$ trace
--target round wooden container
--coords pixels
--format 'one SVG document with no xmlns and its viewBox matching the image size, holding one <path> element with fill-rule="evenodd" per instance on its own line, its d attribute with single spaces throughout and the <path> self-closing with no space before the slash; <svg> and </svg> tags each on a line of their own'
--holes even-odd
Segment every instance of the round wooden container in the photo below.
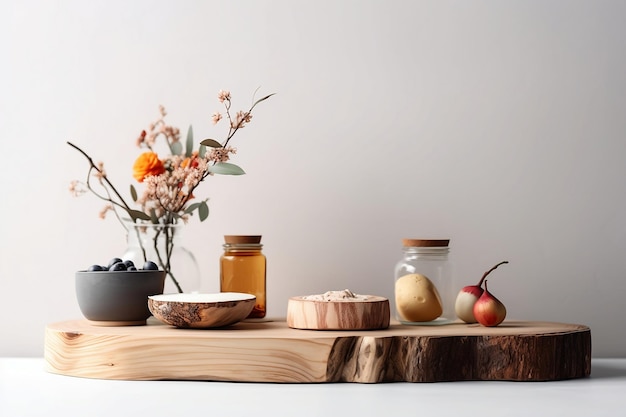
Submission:
<svg viewBox="0 0 626 417">
<path fill-rule="evenodd" d="M 335 301 L 312 300 L 305 296 L 292 297 L 288 300 L 287 319 L 287 325 L 291 328 L 317 330 L 366 330 L 385 329 L 389 326 L 390 318 L 390 309 L 388 299 L 378 296 L 366 296 L 367 300 L 355 300 L 347 299 Z"/>
</svg>

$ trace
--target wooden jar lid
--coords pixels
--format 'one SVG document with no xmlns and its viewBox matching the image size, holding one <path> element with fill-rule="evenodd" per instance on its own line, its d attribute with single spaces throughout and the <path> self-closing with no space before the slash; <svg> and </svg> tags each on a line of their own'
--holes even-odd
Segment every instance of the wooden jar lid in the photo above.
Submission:
<svg viewBox="0 0 626 417">
<path fill-rule="evenodd" d="M 225 235 L 224 240 L 226 244 L 260 244 L 262 235 Z"/>
<path fill-rule="evenodd" d="M 408 247 L 445 247 L 449 246 L 450 239 L 410 239 L 406 238 L 402 240 L 403 246 Z"/>
</svg>

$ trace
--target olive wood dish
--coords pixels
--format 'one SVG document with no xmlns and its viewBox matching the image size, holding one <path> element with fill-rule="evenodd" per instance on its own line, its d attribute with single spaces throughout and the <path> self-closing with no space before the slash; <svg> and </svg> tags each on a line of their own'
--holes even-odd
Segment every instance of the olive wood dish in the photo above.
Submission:
<svg viewBox="0 0 626 417">
<path fill-rule="evenodd" d="M 290 328 L 316 330 L 367 330 L 386 329 L 390 322 L 390 309 L 388 299 L 379 296 L 367 295 L 365 300 L 344 299 L 331 301 L 310 299 L 306 296 L 291 297 L 288 301 L 287 318 L 287 324 Z"/>
<path fill-rule="evenodd" d="M 231 292 L 213 293 L 185 293 L 165 294 L 148 297 L 148 307 L 153 316 L 163 323 L 182 328 L 193 328 L 204 329 L 228 326 L 236 323 L 246 318 L 252 310 L 255 304 L 256 298 L 253 294 Z"/>
</svg>

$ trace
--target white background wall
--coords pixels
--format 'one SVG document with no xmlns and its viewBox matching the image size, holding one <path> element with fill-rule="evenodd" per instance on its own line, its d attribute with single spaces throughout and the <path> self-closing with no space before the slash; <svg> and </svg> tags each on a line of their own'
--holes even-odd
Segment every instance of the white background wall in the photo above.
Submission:
<svg viewBox="0 0 626 417">
<path fill-rule="evenodd" d="M 159 103 L 167 106 L 170 122 L 184 130 L 192 123 L 198 137 L 223 137 L 224 131 L 210 123 L 211 112 L 221 109 L 215 95 L 219 89 L 231 89 L 236 108 L 248 106 L 254 88 L 279 94 L 257 108 L 252 124 L 235 137 L 236 162 L 248 172 L 244 177 L 215 177 L 201 187 L 199 198 L 210 197 L 211 217 L 203 224 L 194 219 L 185 236 L 186 244 L 201 260 L 204 292 L 218 292 L 218 265 L 223 233 L 262 233 L 268 259 L 269 315 L 284 316 L 288 297 L 346 288 L 361 293 L 393 296 L 393 272 L 403 237 L 449 237 L 459 285 L 474 284 L 486 269 L 504 259 L 511 261 L 490 280 L 490 289 L 507 305 L 510 319 L 560 321 L 591 326 L 594 356 L 625 356 L 626 232 L 626 141 L 624 135 L 626 124 L 626 3 L 618 1 L 183 1 L 2 1 L 0 5 L 0 112 L 2 223 L 0 234 L 0 290 L 2 306 L 0 356 L 42 356 L 45 324 L 81 317 L 74 296 L 74 271 L 124 252 L 124 231 L 113 218 L 102 221 L 97 216 L 102 204 L 91 197 L 71 198 L 67 184 L 86 175 L 86 161 L 64 143 L 72 140 L 106 165 L 110 177 L 125 191 L 131 181 L 130 168 L 139 151 L 133 141 L 156 115 Z"/>
</svg>

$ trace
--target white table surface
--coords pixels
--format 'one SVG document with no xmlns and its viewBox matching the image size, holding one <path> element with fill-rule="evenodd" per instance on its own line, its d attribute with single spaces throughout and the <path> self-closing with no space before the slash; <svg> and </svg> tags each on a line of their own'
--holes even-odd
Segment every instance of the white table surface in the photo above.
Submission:
<svg viewBox="0 0 626 417">
<path fill-rule="evenodd" d="M 27 416 L 139 416 L 143 417 L 166 416 L 171 417 L 188 415 L 208 417 L 227 416 L 408 416 L 566 416 L 626 416 L 626 359 L 592 359 L 592 373 L 590 378 L 548 382 L 504 382 L 482 381 L 471 382 L 366 384 L 346 383 L 320 384 L 270 384 L 187 381 L 122 381 L 79 378 L 47 373 L 43 358 L 0 358 L 0 417 Z"/>
</svg>

